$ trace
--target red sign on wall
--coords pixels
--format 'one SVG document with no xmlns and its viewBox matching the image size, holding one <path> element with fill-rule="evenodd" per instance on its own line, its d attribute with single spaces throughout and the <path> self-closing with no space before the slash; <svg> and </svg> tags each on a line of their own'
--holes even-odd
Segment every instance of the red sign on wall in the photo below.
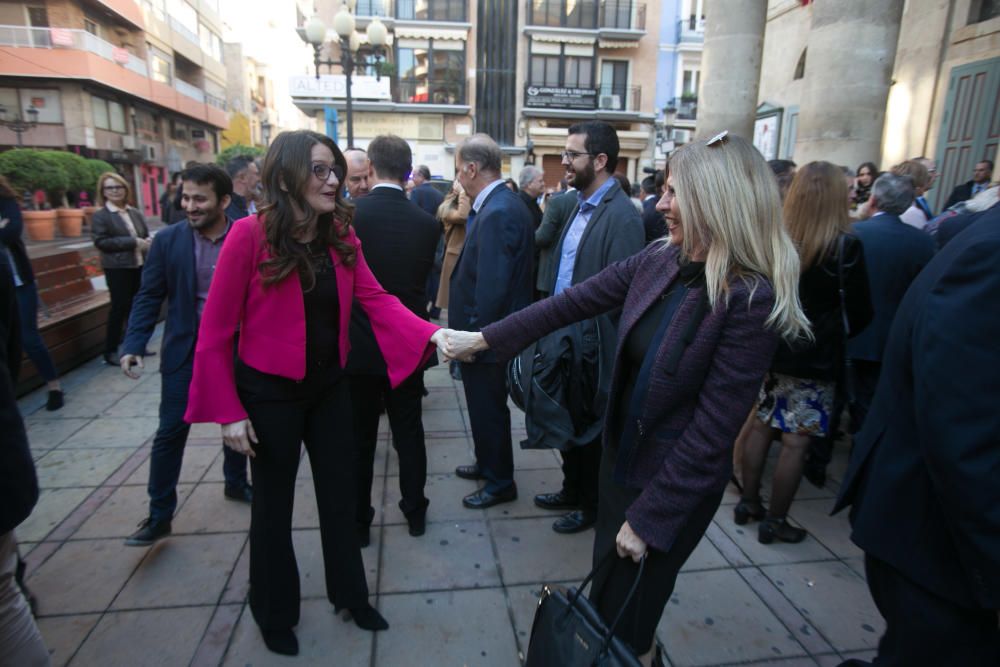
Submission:
<svg viewBox="0 0 1000 667">
<path fill-rule="evenodd" d="M 121 65 L 124 65 L 128 63 L 130 58 L 130 53 L 126 49 L 119 47 L 114 47 L 112 50 L 112 57 L 115 62 Z"/>
</svg>

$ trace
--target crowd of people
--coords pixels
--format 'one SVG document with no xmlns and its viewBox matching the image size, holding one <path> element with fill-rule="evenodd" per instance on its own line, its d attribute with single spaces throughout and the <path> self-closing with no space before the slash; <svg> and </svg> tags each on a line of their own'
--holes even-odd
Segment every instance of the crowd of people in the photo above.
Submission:
<svg viewBox="0 0 1000 667">
<path fill-rule="evenodd" d="M 547 192 L 544 173 L 532 164 L 505 180 L 500 146 L 477 133 L 455 147 L 455 181 L 440 191 L 427 166 L 415 164 L 407 141 L 388 134 L 345 152 L 326 135 L 302 130 L 278 135 L 261 164 L 239 156 L 225 166 L 190 163 L 160 201 L 166 228 L 152 236 L 120 175 L 102 174 L 92 232 L 111 296 L 104 360 L 137 378 L 164 302 L 160 420 L 150 457 L 148 514 L 124 544 L 146 547 L 170 535 L 184 446 L 192 423 L 220 423 L 225 456 L 225 498 L 250 504 L 250 610 L 270 651 L 298 654 L 299 577 L 290 533 L 295 483 L 303 444 L 313 470 L 328 600 L 366 631 L 386 630 L 390 623 L 371 605 L 362 559 L 375 513 L 370 494 L 380 412 L 386 412 L 399 462 L 400 507 L 412 537 L 420 538 L 434 509 L 426 496 L 427 458 L 421 412 L 424 370 L 443 361 L 463 384 L 475 456 L 454 473 L 482 484 L 460 502 L 474 511 L 517 499 L 509 396 L 525 411 L 525 447 L 559 449 L 562 462 L 560 491 L 533 496 L 538 507 L 559 512 L 551 528 L 560 535 L 594 529 L 592 603 L 645 665 L 665 663 L 653 636 L 678 574 L 715 516 L 730 481 L 741 490 L 732 521 L 757 524 L 760 543 L 801 542 L 808 534 L 788 517 L 802 478 L 821 486 L 841 429 L 853 434 L 853 450 L 836 509 L 851 505 L 852 538 L 865 552 L 869 589 L 887 624 L 875 665 L 996 665 L 1000 659 L 1000 533 L 996 399 L 1000 320 L 988 305 L 1000 284 L 1000 209 L 988 159 L 977 164 L 972 181 L 957 186 L 938 215 L 925 197 L 937 178 L 934 161 L 919 156 L 880 174 L 870 161 L 853 170 L 826 162 L 766 161 L 746 139 L 726 133 L 685 144 L 635 188 L 617 172 L 620 146 L 616 129 L 600 120 L 570 126 L 562 155 L 565 191 Z M 63 402 L 57 376 L 37 347 L 31 277 L 15 213 L 3 208 L 2 236 L 12 261 L 3 263 L 4 429 L 18 439 L 15 502 L 0 515 L 0 566 L 6 567 L 16 549 L 12 533 L 38 495 L 12 388 L 17 333 L 49 385 L 49 409 Z M 12 603 L 0 611 L 18 619 L 14 636 L 25 665 L 38 658 L 39 637 L 24 606 Z M 769 448 L 780 441 L 769 494 L 763 494 Z M 627 595 L 642 566 L 642 596 Z"/>
</svg>

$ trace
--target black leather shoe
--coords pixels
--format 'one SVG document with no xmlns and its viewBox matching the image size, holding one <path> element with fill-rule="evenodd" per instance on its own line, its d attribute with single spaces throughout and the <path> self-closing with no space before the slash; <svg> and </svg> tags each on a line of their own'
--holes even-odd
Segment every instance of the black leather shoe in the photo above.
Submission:
<svg viewBox="0 0 1000 667">
<path fill-rule="evenodd" d="M 588 510 L 576 510 L 561 517 L 554 522 L 552 527 L 555 532 L 562 534 L 574 534 L 588 529 L 596 523 L 596 512 Z"/>
<path fill-rule="evenodd" d="M 299 647 L 297 639 L 292 629 L 288 629 L 271 631 L 262 631 L 262 636 L 267 647 L 271 651 L 278 654 L 294 656 L 299 654 Z"/>
<path fill-rule="evenodd" d="M 414 537 L 418 537 L 424 535 L 426 528 L 426 511 L 421 511 L 407 516 L 409 534 Z"/>
<path fill-rule="evenodd" d="M 758 541 L 763 544 L 770 544 L 776 540 L 789 543 L 798 543 L 803 541 L 807 535 L 807 531 L 803 529 L 792 526 L 783 518 L 772 518 L 768 517 L 760 523 L 758 530 Z"/>
<path fill-rule="evenodd" d="M 462 465 L 455 468 L 455 475 L 463 479 L 472 480 L 482 480 L 484 478 L 478 465 L 472 464 L 474 465 Z"/>
<path fill-rule="evenodd" d="M 64 405 L 64 396 L 62 390 L 49 390 L 46 405 L 46 411 L 55 411 L 61 409 Z"/>
<path fill-rule="evenodd" d="M 500 504 L 508 502 L 512 502 L 517 499 L 517 491 L 516 486 L 512 484 L 510 487 L 496 494 L 488 492 L 484 487 L 462 499 L 463 504 L 466 508 L 475 509 L 485 509 Z"/>
<path fill-rule="evenodd" d="M 539 494 L 534 497 L 534 504 L 540 508 L 550 510 L 573 510 L 578 508 L 579 504 L 576 499 L 571 497 L 562 490 L 556 493 Z"/>
<path fill-rule="evenodd" d="M 234 486 L 226 485 L 224 491 L 224 496 L 228 499 L 246 503 L 252 503 L 253 494 L 251 485 L 246 483 L 241 486 Z"/>
<path fill-rule="evenodd" d="M 744 525 L 753 520 L 760 521 L 764 519 L 766 515 L 766 510 L 759 499 L 754 500 L 742 499 L 734 508 L 734 522 L 738 525 Z"/>
<path fill-rule="evenodd" d="M 125 546 L 149 546 L 161 538 L 165 537 L 171 533 L 171 523 L 169 520 L 163 521 L 155 521 L 151 518 L 147 518 L 138 524 L 139 529 L 125 540 Z"/>
</svg>

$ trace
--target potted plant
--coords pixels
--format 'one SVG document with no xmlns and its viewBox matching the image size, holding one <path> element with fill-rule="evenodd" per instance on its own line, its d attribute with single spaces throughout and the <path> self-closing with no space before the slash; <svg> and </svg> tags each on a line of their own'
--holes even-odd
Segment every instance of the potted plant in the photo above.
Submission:
<svg viewBox="0 0 1000 667">
<path fill-rule="evenodd" d="M 49 151 L 45 157 L 57 164 L 67 173 L 67 191 L 75 195 L 91 186 L 90 170 L 85 159 L 77 154 L 63 151 Z M 57 221 L 60 234 L 67 237 L 81 237 L 84 214 L 83 210 L 64 205 L 57 208 Z M 65 192 L 61 198 L 65 204 Z"/>
<path fill-rule="evenodd" d="M 31 149 L 14 149 L 0 154 L 0 173 L 4 173 L 15 190 L 21 192 L 27 191 L 33 193 L 40 190 L 46 193 L 64 192 L 68 184 L 66 172 L 55 162 L 45 157 L 45 152 Z M 38 210 L 37 204 L 33 203 L 36 209 L 23 211 L 23 217 L 28 236 L 32 240 L 44 241 L 54 239 L 56 215 L 55 210 L 47 209 Z"/>
</svg>

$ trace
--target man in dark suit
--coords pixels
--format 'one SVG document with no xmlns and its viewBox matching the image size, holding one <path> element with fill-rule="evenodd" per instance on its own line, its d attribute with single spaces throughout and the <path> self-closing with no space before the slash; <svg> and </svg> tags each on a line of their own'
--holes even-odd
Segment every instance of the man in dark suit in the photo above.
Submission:
<svg viewBox="0 0 1000 667">
<path fill-rule="evenodd" d="M 417 372 L 396 388 L 390 388 L 385 364 L 367 317 L 359 306 L 354 306 L 351 319 L 351 350 L 347 364 L 354 412 L 355 438 L 359 445 L 358 530 L 363 546 L 369 543 L 369 531 L 375 512 L 370 503 L 380 406 L 384 404 L 392 431 L 393 445 L 399 457 L 400 508 L 407 519 L 411 536 L 424 534 L 426 510 L 429 503 L 424 494 L 427 464 L 422 418 L 423 372 Z M 375 137 L 368 147 L 370 191 L 366 196 L 355 200 L 354 227 L 363 247 L 366 261 L 379 283 L 419 317 L 429 319 L 423 290 L 433 264 L 440 231 L 440 223 L 406 198 L 403 186 L 412 166 L 411 149 L 405 140 L 392 135 Z"/>
<path fill-rule="evenodd" d="M 225 169 L 233 184 L 233 190 L 225 212 L 229 219 L 234 221 L 245 217 L 250 214 L 251 197 L 259 182 L 259 173 L 258 168 L 253 158 L 248 156 L 237 156 L 227 162 Z"/>
<path fill-rule="evenodd" d="M 37 502 L 39 493 L 36 473 L 24 426 L 15 396 L 15 385 L 20 367 L 21 355 L 20 330 L 13 275 L 6 253 L 0 253 L 0 665 L 49 665 L 49 656 L 32 614 L 31 609 L 17 582 L 18 555 L 14 529 L 28 517 Z"/>
<path fill-rule="evenodd" d="M 149 515 L 124 543 L 129 546 L 147 546 L 171 533 L 171 520 L 177 504 L 176 488 L 190 425 L 182 419 L 187 406 L 198 326 L 218 257 L 231 223 L 225 213 L 232 193 L 232 181 L 223 169 L 213 164 L 199 164 L 184 170 L 182 177 L 183 203 L 188 223 L 169 226 L 156 235 L 143 269 L 142 284 L 133 306 L 120 361 L 123 372 L 133 379 L 138 378 L 137 368 L 143 368 L 143 352 L 153 332 L 164 300 L 168 307 L 161 354 L 161 400 L 158 427 L 151 452 L 148 490 L 150 498 Z M 224 446 L 225 498 L 249 503 L 253 495 L 246 474 L 247 457 Z"/>
<path fill-rule="evenodd" d="M 661 195 L 656 185 L 656 180 L 653 176 L 649 176 L 641 182 L 643 211 L 642 215 L 642 221 L 644 228 L 646 244 L 666 235 L 666 225 L 662 214 L 656 210 L 656 205 Z"/>
<path fill-rule="evenodd" d="M 870 219 L 853 224 L 854 232 L 862 242 L 869 279 L 873 318 L 867 327 L 848 341 L 848 355 L 853 361 L 855 372 L 857 401 L 862 418 L 870 405 L 878 379 L 882 356 L 897 307 L 910 284 L 932 257 L 935 251 L 934 243 L 929 235 L 901 221 L 899 215 L 908 209 L 914 200 L 914 187 L 910 178 L 889 173 L 878 178 L 872 186 L 869 207 L 874 213 Z M 854 423 L 856 429 L 862 426 Z"/>
<path fill-rule="evenodd" d="M 851 504 L 852 540 L 864 550 L 868 587 L 887 624 L 874 665 L 919 665 L 989 667 L 1000 665 L 1000 566 L 1000 438 L 1000 383 L 996 382 L 1000 361 L 1000 314 L 993 306 L 1000 288 L 1000 208 L 995 208 L 941 250 L 912 283 L 897 311 L 885 353 L 881 378 L 865 427 L 857 436 L 835 511 Z"/>
<path fill-rule="evenodd" d="M 975 164 L 974 170 L 973 179 L 965 183 L 957 185 L 953 190 L 948 199 L 944 207 L 945 210 L 960 202 L 968 200 L 989 186 L 994 165 L 991 160 L 985 159 Z"/>
<path fill-rule="evenodd" d="M 574 125 L 569 128 L 562 160 L 568 183 L 577 190 L 577 202 L 555 245 L 554 271 L 546 291 L 554 295 L 595 275 L 611 264 L 637 253 L 646 245 L 645 232 L 641 219 L 630 199 L 613 176 L 621 144 L 612 125 L 602 121 L 590 121 Z M 600 345 L 584 351 L 584 357 L 596 359 L 597 367 L 587 367 L 595 376 L 597 393 L 583 401 L 590 404 L 569 406 L 573 412 L 592 414 L 596 419 L 585 431 L 592 434 L 589 440 L 559 443 L 563 461 L 563 480 L 560 492 L 535 495 L 534 503 L 542 509 L 571 510 L 554 522 L 553 529 L 560 533 L 577 533 L 593 525 L 597 518 L 598 482 L 601 453 L 600 439 L 603 411 L 610 386 L 610 371 L 614 362 L 619 312 L 594 318 Z"/>
<path fill-rule="evenodd" d="M 450 280 L 449 307 L 449 328 L 475 332 L 532 302 L 533 225 L 530 213 L 518 196 L 506 187 L 501 176 L 502 153 L 497 143 L 485 134 L 477 134 L 462 143 L 456 151 L 455 163 L 456 177 L 474 203 L 468 219 L 465 243 Z M 476 464 L 456 468 L 459 478 L 486 480 L 484 487 L 462 499 L 467 508 L 481 509 L 517 499 L 517 492 L 513 477 L 513 459 L 510 414 L 507 404 L 505 365 L 498 363 L 494 355 L 488 352 L 460 365 L 475 448 Z"/>
<path fill-rule="evenodd" d="M 538 199 L 545 190 L 544 175 L 542 170 L 532 165 L 527 165 L 520 171 L 518 179 L 519 185 L 518 194 L 531 213 L 533 220 L 533 228 L 537 230 L 542 221 L 543 213 L 538 204 Z"/>
<path fill-rule="evenodd" d="M 434 186 L 429 183 L 431 176 L 429 168 L 425 165 L 420 165 L 412 172 L 412 179 L 414 183 L 414 188 L 409 198 L 418 206 L 434 218 L 438 209 L 443 201 L 443 195 Z"/>
</svg>

